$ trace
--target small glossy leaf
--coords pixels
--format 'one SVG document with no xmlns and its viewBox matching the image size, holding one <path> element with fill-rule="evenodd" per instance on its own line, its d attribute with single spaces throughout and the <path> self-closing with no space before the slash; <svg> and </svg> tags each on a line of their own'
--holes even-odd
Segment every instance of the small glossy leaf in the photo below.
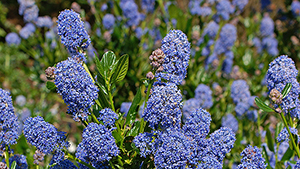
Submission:
<svg viewBox="0 0 300 169">
<path fill-rule="evenodd" d="M 10 169 L 15 169 L 16 167 L 16 161 L 13 161 L 10 167 Z"/>
<path fill-rule="evenodd" d="M 290 91 L 292 87 L 291 83 L 287 83 L 283 90 L 282 91 L 283 98 L 285 98 L 288 94 Z"/>
<path fill-rule="evenodd" d="M 104 74 L 104 70 L 103 66 L 102 66 L 100 61 L 99 61 L 98 57 L 95 57 L 96 66 L 98 71 L 102 76 L 103 78 Z"/>
<path fill-rule="evenodd" d="M 97 83 L 95 83 L 99 86 L 98 99 L 100 103 L 102 108 L 106 108 L 110 107 L 110 105 L 104 92 L 100 85 Z"/>
<path fill-rule="evenodd" d="M 134 137 L 138 135 L 140 129 L 140 125 L 141 125 L 140 121 L 136 121 L 138 122 L 135 122 L 134 126 L 132 128 L 128 133 L 127 136 L 134 136 Z"/>
<path fill-rule="evenodd" d="M 110 73 L 114 70 L 117 63 L 116 61 L 116 57 L 114 53 L 111 51 L 109 51 L 105 53 L 102 58 L 100 62 L 97 62 L 100 60 L 96 59 L 96 65 L 99 72 L 105 79 L 109 79 L 112 73 Z"/>
<path fill-rule="evenodd" d="M 274 140 L 272 137 L 272 135 L 268 127 L 266 132 L 267 140 L 267 144 L 270 151 L 274 152 L 274 144 L 273 140 Z"/>
<path fill-rule="evenodd" d="M 129 57 L 128 55 L 124 55 L 118 60 L 118 64 L 116 65 L 116 69 L 113 75 L 112 74 L 111 82 L 112 84 L 120 81 L 123 80 L 127 73 L 129 64 Z"/>
<path fill-rule="evenodd" d="M 125 125 L 132 124 L 133 124 L 133 122 L 136 118 L 136 108 L 137 108 L 139 103 L 140 103 L 142 95 L 141 97 L 141 89 L 139 88 L 134 98 L 130 108 L 127 115 Z"/>
<path fill-rule="evenodd" d="M 294 151 L 289 147 L 284 154 L 281 160 L 281 162 L 283 162 L 290 159 L 293 155 Z"/>
<path fill-rule="evenodd" d="M 56 84 L 55 86 L 54 82 L 47 81 L 46 84 L 47 89 L 51 90 L 52 91 L 56 89 Z"/>
<path fill-rule="evenodd" d="M 274 110 L 267 105 L 260 99 L 257 97 L 256 96 L 255 101 L 256 105 L 261 109 L 266 112 L 274 112 Z"/>
</svg>

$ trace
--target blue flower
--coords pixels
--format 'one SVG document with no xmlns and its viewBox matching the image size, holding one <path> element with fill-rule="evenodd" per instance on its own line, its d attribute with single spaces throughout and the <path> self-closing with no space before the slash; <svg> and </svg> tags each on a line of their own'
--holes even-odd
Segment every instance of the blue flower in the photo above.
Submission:
<svg viewBox="0 0 300 169">
<path fill-rule="evenodd" d="M 63 99 L 68 106 L 68 113 L 74 115 L 73 119 L 76 121 L 79 121 L 78 117 L 84 120 L 87 120 L 87 116 L 90 114 L 88 110 L 94 103 L 94 100 L 98 98 L 98 89 L 89 75 L 85 70 L 83 66 L 72 58 L 68 58 L 68 59 L 57 64 L 54 72 L 55 74 L 55 78 L 54 82 L 57 88 L 57 92 L 61 95 Z"/>
<path fill-rule="evenodd" d="M 186 120 L 190 117 L 191 111 L 192 113 L 195 109 L 200 108 L 200 102 L 199 100 L 195 98 L 191 98 L 191 99 L 185 101 L 185 102 L 182 109 L 183 121 L 185 124 Z"/>
<path fill-rule="evenodd" d="M 187 37 L 182 31 L 178 30 L 171 30 L 163 39 L 161 49 L 164 53 L 166 57 L 165 57 L 163 65 L 163 70 L 162 72 L 158 72 L 157 71 L 156 76 L 160 82 L 160 78 L 164 79 L 173 83 L 180 84 L 181 84 L 186 75 L 187 71 L 188 64 L 190 56 L 190 44 L 188 41 Z"/>
<path fill-rule="evenodd" d="M 66 159 L 62 161 L 61 161 L 52 167 L 49 168 L 52 169 L 78 169 L 78 168 L 77 166 L 73 164 L 73 162 L 67 159 Z M 49 165 L 53 165 L 55 162 L 53 159 L 51 160 Z"/>
<path fill-rule="evenodd" d="M 300 169 L 300 161 L 299 159 L 294 167 L 294 169 Z M 294 0 L 293 2 L 295 2 Z M 298 1 L 297 0 L 297 2 L 298 2 Z"/>
<path fill-rule="evenodd" d="M 220 34 L 220 38 L 219 38 L 223 47 L 223 48 L 227 49 L 231 48 L 234 44 L 237 38 L 237 31 L 235 26 L 231 24 L 225 24 L 222 28 Z"/>
<path fill-rule="evenodd" d="M 155 140 L 157 137 L 155 134 L 151 133 L 144 132 L 146 133 L 141 133 L 137 136 L 134 138 L 133 142 L 138 149 L 139 147 L 140 152 L 140 156 L 146 158 L 146 156 L 151 154 L 155 152 L 156 149 L 155 144 L 156 143 Z"/>
<path fill-rule="evenodd" d="M 16 166 L 15 169 L 28 169 L 28 165 L 26 160 L 26 156 L 17 154 L 9 158 L 9 164 L 11 167 L 14 160 L 16 162 Z M 4 160 L 3 158 L 3 162 L 6 164 L 5 158 Z"/>
<path fill-rule="evenodd" d="M 19 33 L 22 38 L 24 39 L 28 39 L 28 37 L 32 35 L 35 31 L 36 30 L 35 26 L 31 23 L 27 23 L 20 31 Z"/>
<path fill-rule="evenodd" d="M 293 1 L 291 5 L 291 10 L 295 16 L 299 16 L 300 14 L 300 2 L 297 0 L 295 1 Z"/>
<path fill-rule="evenodd" d="M 274 23 L 272 19 L 267 15 L 265 15 L 261 22 L 260 29 L 261 36 L 265 37 L 270 36 L 274 33 Z"/>
<path fill-rule="evenodd" d="M 155 83 L 153 86 L 149 99 L 147 103 L 147 106 L 142 116 L 145 120 L 145 121 L 149 122 L 149 126 L 152 128 L 156 128 L 159 126 L 162 128 L 176 127 L 180 127 L 182 111 L 181 113 L 182 102 L 181 104 L 182 99 L 182 95 L 181 95 L 180 91 L 174 83 Z"/>
<path fill-rule="evenodd" d="M 38 17 L 36 21 L 35 20 L 35 24 L 38 26 L 36 27 L 42 27 L 51 28 L 53 24 L 52 20 L 50 16 L 45 16 L 41 17 Z"/>
<path fill-rule="evenodd" d="M 204 84 L 199 84 L 195 90 L 195 98 L 200 102 L 200 106 L 205 109 L 209 109 L 213 105 L 212 98 L 212 92 L 209 86 L 208 86 Z"/>
<path fill-rule="evenodd" d="M 115 126 L 115 120 L 118 119 L 118 116 L 112 109 L 108 108 L 104 108 L 106 109 L 101 109 L 103 110 L 99 111 L 99 117 L 97 118 L 98 120 L 103 122 L 105 124 L 103 125 L 107 127 L 111 127 Z"/>
<path fill-rule="evenodd" d="M 286 128 L 285 126 L 285 128 L 281 130 L 277 137 L 277 141 L 281 143 L 282 142 L 288 142 L 290 141 L 289 134 Z M 292 134 L 296 135 L 297 136 L 298 144 L 300 141 L 300 135 L 299 137 L 298 132 L 296 128 L 289 127 L 290 130 Z"/>
<path fill-rule="evenodd" d="M 19 136 L 18 131 L 20 127 L 17 116 L 15 115 L 14 110 L 12 103 L 12 99 L 11 98 L 10 93 L 0 88 L 0 135 L 0 147 L 10 146 L 8 145 L 16 144 Z M 1 151 L 0 149 L 0 153 L 2 153 Z"/>
<path fill-rule="evenodd" d="M 189 0 L 189 5 L 190 13 L 193 15 L 200 15 L 201 13 L 200 7 L 201 3 L 202 0 L 191 0 L 190 2 Z"/>
<path fill-rule="evenodd" d="M 62 11 L 58 17 L 57 25 L 58 35 L 59 35 L 61 39 L 61 43 L 65 45 L 71 52 L 76 51 L 79 47 L 83 49 L 87 48 L 91 42 L 90 38 L 86 30 L 85 29 L 84 24 L 81 20 L 80 15 L 72 10 L 65 9 L 67 10 Z"/>
<path fill-rule="evenodd" d="M 258 37 L 254 37 L 256 38 L 252 38 L 254 39 L 252 40 L 254 45 L 255 46 L 258 53 L 261 53 L 263 48 L 262 49 L 262 45 L 260 39 Z"/>
<path fill-rule="evenodd" d="M 28 8 L 29 8 L 35 5 L 35 0 L 18 0 L 18 2 L 20 5 L 19 10 L 19 14 L 22 15 L 23 15 L 25 10 Z"/>
<path fill-rule="evenodd" d="M 21 43 L 21 39 L 18 35 L 17 33 L 11 32 L 12 33 L 8 33 L 5 38 L 6 43 L 9 45 L 17 45 L 17 46 Z"/>
<path fill-rule="evenodd" d="M 221 123 L 222 127 L 226 127 L 231 128 L 234 133 L 236 133 L 238 131 L 238 127 L 239 128 L 237 119 L 230 113 L 226 114 L 226 115 L 222 117 Z"/>
<path fill-rule="evenodd" d="M 246 148 L 242 151 L 241 156 L 243 157 L 241 161 L 241 164 L 238 165 L 238 169 L 250 168 L 254 168 L 265 169 L 267 165 L 265 163 L 265 159 L 263 157 L 259 148 L 255 146 L 253 147 L 250 145 L 248 145 L 247 148 Z"/>
<path fill-rule="evenodd" d="M 28 7 L 24 10 L 24 14 L 23 18 L 25 22 L 32 22 L 36 21 L 37 17 L 38 19 L 38 14 L 39 10 L 37 6 L 38 5 L 35 5 Z"/>
<path fill-rule="evenodd" d="M 208 169 L 208 168 L 215 169 L 222 169 L 222 163 L 217 160 L 214 156 L 208 156 L 210 155 L 203 157 L 201 161 L 197 167 L 197 169 L 205 169 L 203 168 Z"/>
<path fill-rule="evenodd" d="M 244 80 L 236 80 L 232 83 L 231 88 L 231 98 L 232 98 L 234 103 L 237 104 L 240 102 L 247 103 L 248 103 L 248 99 L 249 99 L 251 95 L 250 94 L 249 87 L 246 81 Z"/>
<path fill-rule="evenodd" d="M 115 17 L 111 14 L 106 14 L 103 18 L 102 23 L 105 29 L 109 29 L 108 30 L 113 28 L 115 23 Z"/>
<path fill-rule="evenodd" d="M 247 103 L 243 102 L 238 102 L 235 108 L 236 114 L 239 118 L 240 117 L 246 112 L 247 112 L 247 111 L 250 107 L 251 106 Z"/>
<path fill-rule="evenodd" d="M 230 13 L 231 15 L 234 11 L 234 9 L 230 2 L 231 1 L 225 0 L 221 0 L 217 3 L 216 7 L 217 13 L 217 15 L 221 16 L 224 20 L 229 20 L 230 16 Z"/>
<path fill-rule="evenodd" d="M 96 168 L 99 164 L 103 164 L 108 161 L 114 156 L 116 156 L 119 154 L 119 150 L 117 146 L 114 138 L 112 135 L 111 130 L 107 129 L 104 125 L 93 123 L 89 123 L 87 127 L 84 130 L 82 136 L 82 140 L 80 144 L 79 144 L 77 148 L 76 157 L 85 162 L 90 164 Z M 82 166 L 82 163 L 78 165 Z"/>
<path fill-rule="evenodd" d="M 124 113 L 124 117 L 125 115 L 126 117 L 129 110 L 132 103 L 133 102 L 124 102 L 121 104 L 120 111 L 120 112 Z"/>
<path fill-rule="evenodd" d="M 147 11 L 145 12 L 153 12 L 154 10 L 155 4 L 155 0 L 142 0 L 141 3 L 142 9 L 145 10 Z"/>
<path fill-rule="evenodd" d="M 138 11 L 138 7 L 134 1 L 130 0 L 126 1 L 128 0 L 121 0 L 120 2 L 120 6 L 123 12 L 123 14 L 127 20 L 126 25 L 129 26 L 137 26 L 142 18 L 141 17 L 140 13 Z"/>
<path fill-rule="evenodd" d="M 222 67 L 222 71 L 223 71 L 228 74 L 230 74 L 232 69 L 233 61 L 233 59 L 227 58 L 226 58 L 223 63 Z"/>
<path fill-rule="evenodd" d="M 267 50 L 268 53 L 272 56 L 277 56 L 279 52 L 277 46 L 278 46 L 278 42 L 277 39 L 271 36 L 267 36 L 269 37 L 264 37 L 262 40 L 262 47 Z"/>
<path fill-rule="evenodd" d="M 204 29 L 202 36 L 203 38 L 206 34 L 210 39 L 214 39 L 215 38 L 217 34 L 219 29 L 219 25 L 215 22 L 214 21 L 210 21 L 206 26 Z"/>
<path fill-rule="evenodd" d="M 248 0 L 233 0 L 232 3 L 235 7 L 236 5 L 241 12 L 248 3 Z"/>
</svg>

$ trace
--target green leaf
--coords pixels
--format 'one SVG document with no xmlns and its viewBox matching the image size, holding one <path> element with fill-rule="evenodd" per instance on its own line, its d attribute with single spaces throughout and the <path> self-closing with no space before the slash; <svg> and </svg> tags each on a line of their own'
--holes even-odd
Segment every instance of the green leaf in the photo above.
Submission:
<svg viewBox="0 0 300 169">
<path fill-rule="evenodd" d="M 105 79 L 110 79 L 111 76 L 113 71 L 114 70 L 117 63 L 115 54 L 111 51 L 109 51 L 105 53 L 102 58 L 100 62 L 96 56 L 96 65 L 99 72 Z"/>
<path fill-rule="evenodd" d="M 10 169 L 15 169 L 16 167 L 16 161 L 13 161 L 10 167 Z"/>
<path fill-rule="evenodd" d="M 278 122 L 280 123 L 277 123 L 275 131 L 275 137 L 277 137 L 280 132 L 281 132 L 284 127 L 284 124 L 282 122 Z"/>
<path fill-rule="evenodd" d="M 99 85 L 100 84 L 96 83 L 99 87 L 100 88 L 98 94 L 98 99 L 100 103 L 102 108 L 110 108 L 110 105 L 105 94 L 103 90 Z"/>
<path fill-rule="evenodd" d="M 46 84 L 47 89 L 51 90 L 52 91 L 56 89 L 56 84 L 55 86 L 54 82 L 47 81 Z"/>
<path fill-rule="evenodd" d="M 267 140 L 267 144 L 270 151 L 274 152 L 274 144 L 273 142 L 274 138 L 273 140 L 272 135 L 268 127 L 266 132 Z"/>
<path fill-rule="evenodd" d="M 282 91 L 283 98 L 285 98 L 288 94 L 290 91 L 292 87 L 291 83 L 287 83 L 283 90 Z"/>
<path fill-rule="evenodd" d="M 294 151 L 289 147 L 288 148 L 283 156 L 281 160 L 281 162 L 283 162 L 290 159 L 293 155 Z"/>
<path fill-rule="evenodd" d="M 285 169 L 284 163 L 280 161 L 277 161 L 275 167 L 277 169 Z"/>
<path fill-rule="evenodd" d="M 123 80 L 127 73 L 129 64 L 129 56 L 127 55 L 123 55 L 118 61 L 118 63 L 116 67 L 116 69 L 112 76 L 111 81 L 112 84 L 120 81 Z"/>
<path fill-rule="evenodd" d="M 130 108 L 127 115 L 125 125 L 132 124 L 133 124 L 133 122 L 136 118 L 136 108 L 137 108 L 139 103 L 140 103 L 142 95 L 141 97 L 141 89 L 139 88 L 134 98 Z"/>
<path fill-rule="evenodd" d="M 134 137 L 138 135 L 140 129 L 140 125 L 141 125 L 140 121 L 136 121 L 138 122 L 135 122 L 133 127 L 132 128 L 128 133 L 127 136 L 134 136 Z"/>
<path fill-rule="evenodd" d="M 256 96 L 255 101 L 256 105 L 261 109 L 266 112 L 274 112 L 274 110 L 267 105 L 260 99 L 257 97 Z"/>
</svg>

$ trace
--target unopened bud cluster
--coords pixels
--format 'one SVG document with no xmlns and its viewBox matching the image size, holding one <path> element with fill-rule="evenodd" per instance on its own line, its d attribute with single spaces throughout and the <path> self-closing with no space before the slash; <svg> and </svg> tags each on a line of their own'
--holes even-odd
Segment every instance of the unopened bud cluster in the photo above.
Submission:
<svg viewBox="0 0 300 169">
<path fill-rule="evenodd" d="M 275 89 L 272 89 L 269 96 L 274 103 L 279 105 L 280 104 L 282 103 L 283 96 L 278 90 L 274 88 Z"/>
<path fill-rule="evenodd" d="M 162 65 L 164 61 L 165 56 L 164 52 L 160 49 L 159 48 L 155 50 L 154 50 L 150 56 L 149 57 L 150 61 L 151 61 L 150 65 L 154 67 L 153 68 L 157 69 L 157 71 L 162 71 L 163 69 Z"/>
<path fill-rule="evenodd" d="M 48 80 L 53 80 L 55 77 L 54 70 L 55 72 L 55 67 L 48 67 L 45 71 L 46 76 Z"/>
</svg>

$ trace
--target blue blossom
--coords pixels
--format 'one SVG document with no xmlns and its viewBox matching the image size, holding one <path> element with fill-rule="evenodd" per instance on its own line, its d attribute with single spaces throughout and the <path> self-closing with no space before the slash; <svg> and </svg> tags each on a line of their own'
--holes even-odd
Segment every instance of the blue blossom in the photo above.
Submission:
<svg viewBox="0 0 300 169">
<path fill-rule="evenodd" d="M 272 19 L 267 15 L 266 14 L 262 20 L 261 19 L 260 32 L 261 36 L 265 37 L 270 36 L 274 33 L 274 23 Z"/>
<path fill-rule="evenodd" d="M 299 109 L 299 101 L 298 97 L 300 90 L 300 86 L 297 80 L 298 71 L 295 66 L 294 61 L 291 59 L 286 55 L 281 55 L 269 64 L 269 68 L 266 77 L 269 92 L 274 88 L 281 92 L 287 83 L 291 83 L 292 84 L 292 88 L 291 90 L 285 98 L 283 98 L 282 102 L 280 105 L 282 109 L 282 110 L 286 113 L 290 112 L 292 117 L 300 118 Z M 276 109 L 279 106 L 275 104 L 274 105 Z"/>
<path fill-rule="evenodd" d="M 9 164 L 11 167 L 14 160 L 16 162 L 16 166 L 15 169 L 28 169 L 28 165 L 26 160 L 26 156 L 17 154 L 9 158 Z M 4 160 L 3 158 L 3 162 L 6 164 L 5 158 Z"/>
<path fill-rule="evenodd" d="M 85 70 L 83 66 L 72 58 L 68 58 L 68 59 L 57 64 L 54 72 L 55 74 L 55 78 L 54 82 L 57 88 L 57 92 L 61 95 L 63 99 L 68 106 L 68 113 L 74 115 L 73 119 L 76 121 L 79 121 L 78 117 L 84 120 L 87 120 L 87 115 L 90 114 L 88 110 L 94 103 L 94 100 L 98 98 L 98 89 L 89 75 Z"/>
<path fill-rule="evenodd" d="M 257 53 L 261 53 L 263 48 L 260 40 L 258 37 L 254 37 L 256 38 L 252 38 L 254 39 L 252 40 L 255 47 L 256 47 Z"/>
<path fill-rule="evenodd" d="M 53 152 L 58 151 L 65 147 L 69 147 L 68 142 L 65 141 L 66 137 L 64 132 L 58 132 L 56 128 L 51 124 L 44 121 L 43 117 L 38 116 L 33 118 L 29 117 L 25 120 L 24 125 L 24 130 L 23 128 L 24 135 L 27 141 L 27 142 L 36 147 L 38 151 L 43 153 L 43 154 L 47 155 Z M 56 159 L 56 163 L 57 162 L 64 158 L 64 153 L 62 151 L 62 157 Z"/>
<path fill-rule="evenodd" d="M 19 14 L 22 15 L 24 14 L 25 9 L 29 8 L 35 5 L 35 0 L 18 0 L 19 5 L 20 3 L 19 10 Z"/>
<path fill-rule="evenodd" d="M 210 21 L 206 26 L 204 29 L 202 36 L 203 38 L 206 34 L 210 39 L 214 39 L 215 38 L 217 34 L 219 29 L 219 25 L 215 22 L 214 21 Z"/>
<path fill-rule="evenodd" d="M 51 28 L 53 24 L 52 20 L 50 16 L 45 16 L 41 17 L 38 17 L 36 21 L 35 20 L 35 24 L 38 26 L 36 27 L 42 27 Z"/>
<path fill-rule="evenodd" d="M 235 7 L 236 5 L 241 12 L 248 3 L 248 0 L 233 0 L 232 3 Z"/>
<path fill-rule="evenodd" d="M 51 165 L 56 164 L 52 167 L 49 168 L 52 169 L 78 169 L 78 168 L 77 166 L 73 164 L 73 162 L 67 159 L 64 160 L 59 162 L 60 163 L 55 164 L 55 162 L 53 159 L 51 160 L 49 165 Z"/>
<path fill-rule="evenodd" d="M 265 164 L 265 160 L 262 155 L 261 152 L 261 150 L 257 147 L 256 146 L 252 147 L 251 145 L 248 145 L 247 148 L 244 149 L 241 154 L 242 157 L 241 164 L 238 165 L 238 169 L 250 168 L 254 168 L 265 169 L 267 165 Z"/>
<path fill-rule="evenodd" d="M 191 98 L 191 99 L 186 100 L 184 104 L 182 110 L 183 120 L 184 124 L 188 118 L 190 118 L 191 111 L 192 113 L 195 109 L 200 108 L 200 102 L 199 100 L 195 98 Z"/>
<path fill-rule="evenodd" d="M 294 167 L 294 169 L 300 169 L 300 161 L 299 159 Z M 295 1 L 294 0 L 294 2 L 295 2 Z M 297 0 L 297 2 L 298 2 L 298 1 Z"/>
<path fill-rule="evenodd" d="M 99 117 L 97 118 L 98 120 L 103 122 L 105 124 L 103 125 L 107 127 L 111 127 L 115 126 L 115 120 L 118 119 L 118 116 L 112 109 L 108 108 L 104 108 L 106 109 L 101 109 L 103 110 L 99 111 Z"/>
<path fill-rule="evenodd" d="M 124 102 L 121 104 L 120 111 L 120 112 L 124 113 L 124 117 L 125 115 L 126 117 L 129 110 L 132 103 L 133 102 Z"/>
<path fill-rule="evenodd" d="M 16 104 L 21 107 L 23 107 L 26 103 L 26 97 L 23 95 L 18 95 L 15 100 Z"/>
<path fill-rule="evenodd" d="M 142 9 L 145 10 L 147 11 L 145 12 L 153 12 L 154 10 L 155 4 L 155 0 L 142 0 L 141 3 Z"/>
<path fill-rule="evenodd" d="M 115 141 L 114 137 L 112 135 L 111 130 L 107 129 L 104 125 L 93 123 L 89 123 L 87 127 L 83 130 L 82 139 L 81 143 L 79 144 L 77 148 L 76 157 L 85 162 L 90 164 L 95 167 L 102 163 L 102 164 L 110 160 L 113 156 L 117 156 L 120 153 Z M 78 165 L 82 166 L 81 164 Z"/>
<path fill-rule="evenodd" d="M 203 16 L 207 16 L 211 15 L 212 11 L 213 10 L 209 7 L 205 6 L 206 7 L 201 7 L 200 10 L 201 11 L 200 15 Z"/>
<path fill-rule="evenodd" d="M 189 5 L 190 13 L 193 15 L 201 15 L 200 5 L 201 5 L 202 0 L 191 0 L 190 2 L 189 0 Z"/>
<path fill-rule="evenodd" d="M 195 90 L 195 98 L 199 100 L 200 104 L 201 107 L 205 109 L 209 109 L 213 105 L 212 98 L 212 92 L 209 86 L 208 86 L 204 84 L 199 84 Z"/>
<path fill-rule="evenodd" d="M 160 31 L 158 27 L 154 27 L 153 29 L 149 30 L 149 34 L 154 40 L 155 41 L 160 41 L 162 38 Z"/>
<path fill-rule="evenodd" d="M 299 16 L 300 14 L 300 2 L 297 0 L 295 1 L 293 1 L 291 5 L 291 10 L 295 16 Z"/>
<path fill-rule="evenodd" d="M 108 9 L 108 5 L 105 3 L 101 6 L 101 10 L 102 12 Z"/>
<path fill-rule="evenodd" d="M 211 134 L 210 133 L 210 137 L 208 140 L 208 153 L 214 155 L 220 163 L 221 162 L 222 162 L 228 152 L 230 152 L 233 147 L 235 140 L 236 142 L 235 133 L 229 128 L 225 127 L 221 127 L 221 128 L 215 131 Z"/>
<path fill-rule="evenodd" d="M 208 156 L 210 155 L 203 157 L 201 161 L 197 167 L 197 169 L 205 169 L 203 168 L 208 169 L 208 168 L 215 169 L 222 169 L 222 163 L 217 160 L 214 156 Z"/>
<path fill-rule="evenodd" d="M 5 38 L 6 43 L 9 45 L 16 45 L 18 46 L 21 42 L 21 38 L 19 37 L 17 33 L 13 32 L 9 33 L 8 33 Z"/>
<path fill-rule="evenodd" d="M 288 142 L 290 141 L 289 134 L 286 128 L 285 126 L 285 128 L 281 130 L 277 137 L 277 141 L 281 143 L 282 142 Z M 299 137 L 298 132 L 296 128 L 290 127 L 289 128 L 292 134 L 293 134 L 297 136 L 298 144 L 300 141 L 300 135 Z"/>
<path fill-rule="evenodd" d="M 222 28 L 220 32 L 220 39 L 219 37 L 220 44 L 224 50 L 224 51 L 220 53 L 221 52 L 217 52 L 217 54 L 221 54 L 221 53 L 225 52 L 233 46 L 237 38 L 237 31 L 235 26 L 231 24 L 225 24 Z"/>
<path fill-rule="evenodd" d="M 267 36 L 269 37 L 264 37 L 262 40 L 262 47 L 267 50 L 268 53 L 272 56 L 277 56 L 279 52 L 277 46 L 278 46 L 278 42 L 277 39 L 271 36 Z"/>
<path fill-rule="evenodd" d="M 109 29 L 108 30 L 113 28 L 115 23 L 115 17 L 111 14 L 106 14 L 103 18 L 102 23 L 105 29 Z"/>
<path fill-rule="evenodd" d="M 144 132 L 146 133 L 141 133 L 137 136 L 134 138 L 133 142 L 138 149 L 139 147 L 140 152 L 140 156 L 146 158 L 146 156 L 151 154 L 155 152 L 156 149 L 155 144 L 156 144 L 155 140 L 157 136 L 155 134 L 151 133 Z"/>
<path fill-rule="evenodd" d="M 58 35 L 59 35 L 61 39 L 61 43 L 63 44 L 72 52 L 76 51 L 79 47 L 83 49 L 87 48 L 91 42 L 90 38 L 86 30 L 85 29 L 84 24 L 81 20 L 79 14 L 72 10 L 65 9 L 67 10 L 62 11 L 58 17 L 57 25 Z"/>
<path fill-rule="evenodd" d="M 236 114 L 239 118 L 240 117 L 246 112 L 247 112 L 247 111 L 250 107 L 251 106 L 247 103 L 243 102 L 238 102 L 235 108 Z"/>
<path fill-rule="evenodd" d="M 231 98 L 232 98 L 234 103 L 237 104 L 240 102 L 247 103 L 248 103 L 248 99 L 249 99 L 251 95 L 250 94 L 249 87 L 246 81 L 244 80 L 236 80 L 232 83 L 231 88 Z"/>
<path fill-rule="evenodd" d="M 230 13 L 231 15 L 234 11 L 234 7 L 231 5 L 230 1 L 226 0 L 221 0 L 217 3 L 216 7 L 217 13 L 217 15 L 221 16 L 224 20 L 229 20 L 230 16 Z"/>
<path fill-rule="evenodd" d="M 38 5 L 35 5 L 28 7 L 24 10 L 24 14 L 23 18 L 25 22 L 30 22 L 34 21 L 33 22 L 38 18 L 38 14 L 39 10 L 37 6 Z"/>
<path fill-rule="evenodd" d="M 223 63 L 222 66 L 222 71 L 223 71 L 228 74 L 230 74 L 232 69 L 233 61 L 233 59 L 227 58 L 226 58 Z"/>
<path fill-rule="evenodd" d="M 180 127 L 181 117 L 182 113 L 181 112 L 182 102 L 181 104 L 182 99 L 182 95 L 181 95 L 180 91 L 174 83 L 154 83 L 152 90 L 151 88 L 151 93 L 147 103 L 147 106 L 142 116 L 145 120 L 145 121 L 149 122 L 149 126 L 152 128 L 156 128 L 159 126 L 162 128 L 176 127 Z"/>
<path fill-rule="evenodd" d="M 226 114 L 226 115 L 222 117 L 221 123 L 222 127 L 226 127 L 231 128 L 234 133 L 236 133 L 238 131 L 238 127 L 239 128 L 237 119 L 230 113 Z"/>
<path fill-rule="evenodd" d="M 29 36 L 33 35 L 33 33 L 34 33 L 36 29 L 34 25 L 31 23 L 27 23 L 20 31 L 19 33 L 22 38 L 24 39 L 28 39 Z"/>
<path fill-rule="evenodd" d="M 20 126 L 16 115 L 15 116 L 14 109 L 12 104 L 12 100 L 10 94 L 10 93 L 0 88 L 0 135 L 0 148 L 14 144 L 16 144 L 19 136 L 18 131 Z M 2 153 L 1 151 L 0 149 L 0 153 Z"/>
<path fill-rule="evenodd" d="M 172 30 L 163 38 L 162 43 L 161 50 L 164 52 L 165 56 L 164 63 L 162 64 L 163 68 L 163 72 L 158 72 L 157 71 L 156 76 L 160 82 L 161 78 L 171 82 L 178 84 L 181 84 L 186 75 L 187 71 L 188 64 L 190 56 L 190 44 L 188 41 L 187 37 L 182 31 L 178 30 Z"/>
<path fill-rule="evenodd" d="M 129 26 L 137 26 L 139 23 L 141 19 L 141 16 L 139 12 L 138 11 L 138 7 L 134 1 L 130 0 L 127 1 L 123 0 L 120 2 L 120 6 L 123 12 L 123 14 L 127 20 L 126 25 Z"/>
</svg>

